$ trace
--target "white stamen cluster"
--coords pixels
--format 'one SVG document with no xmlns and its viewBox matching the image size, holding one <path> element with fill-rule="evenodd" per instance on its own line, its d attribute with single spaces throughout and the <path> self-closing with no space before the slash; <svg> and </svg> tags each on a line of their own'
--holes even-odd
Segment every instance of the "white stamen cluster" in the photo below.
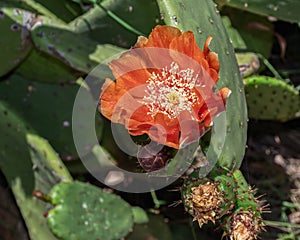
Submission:
<svg viewBox="0 0 300 240">
<path fill-rule="evenodd" d="M 181 112 L 186 110 L 192 113 L 192 106 L 197 102 L 197 96 L 194 90 L 196 83 L 197 85 L 198 74 L 194 76 L 194 70 L 189 68 L 182 70 L 180 70 L 178 65 L 174 62 L 172 62 L 169 70 L 167 67 L 163 68 L 161 74 L 156 74 L 153 72 L 151 76 L 147 81 L 147 88 L 145 91 L 146 94 L 141 101 L 141 103 L 146 105 L 149 109 L 148 115 L 149 113 L 153 117 L 158 113 L 162 113 L 166 115 L 171 119 L 176 118 Z"/>
</svg>

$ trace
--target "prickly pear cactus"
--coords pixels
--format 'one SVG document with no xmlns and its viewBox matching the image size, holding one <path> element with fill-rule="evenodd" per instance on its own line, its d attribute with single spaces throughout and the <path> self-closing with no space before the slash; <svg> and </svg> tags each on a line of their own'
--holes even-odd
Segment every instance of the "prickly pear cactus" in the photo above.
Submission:
<svg viewBox="0 0 300 240">
<path fill-rule="evenodd" d="M 109 57 L 121 52 L 123 49 L 117 47 L 109 44 L 101 44 L 83 35 L 76 34 L 69 29 L 67 25 L 56 22 L 49 18 L 40 16 L 38 20 L 40 24 L 35 24 L 31 29 L 31 35 L 34 45 L 40 50 L 56 58 L 72 68 L 81 72 L 88 73 L 98 64 Z M 77 44 L 70 45 L 70 42 L 73 42 Z"/>
<path fill-rule="evenodd" d="M 166 24 L 178 27 L 183 31 L 192 30 L 195 34 L 196 40 L 201 47 L 208 36 L 212 36 L 211 49 L 218 54 L 221 67 L 220 70 L 220 79 L 217 84 L 219 88 L 227 86 L 232 92 L 226 104 L 226 125 L 218 130 L 216 126 L 216 132 L 225 128 L 226 132 L 217 134 L 211 141 L 211 148 L 208 150 L 207 155 L 211 162 L 219 161 L 222 165 L 230 169 L 239 167 L 244 155 L 246 141 L 247 121 L 247 110 L 242 80 L 241 81 L 233 49 L 222 21 L 217 9 L 212 1 L 200 0 L 183 1 L 176 0 L 172 1 L 162 0 L 157 0 L 162 15 Z M 221 123 L 216 123 L 220 125 L 225 122 L 221 120 Z M 225 140 L 223 137 L 225 134 Z"/>
<path fill-rule="evenodd" d="M 299 91 L 292 86 L 288 84 L 281 80 L 276 79 L 271 77 L 263 76 L 252 76 L 254 77 L 245 78 L 244 80 L 249 116 L 251 118 L 263 120 L 271 120 L 286 121 L 292 119 L 296 117 L 300 110 L 300 100 Z"/>
<path fill-rule="evenodd" d="M 244 10 L 265 16 L 272 16 L 278 19 L 293 22 L 300 22 L 300 17 L 298 13 L 298 9 L 300 8 L 300 2 L 298 1 L 282 0 L 275 1 L 265 0 L 256 1 L 256 0 L 216 0 L 214 1 L 221 5 L 226 5 Z"/>
<path fill-rule="evenodd" d="M 80 6 L 73 1 L 65 0 L 60 1 L 60 0 L 49 1 L 43 0 L 21 0 L 23 1 L 15 0 L 8 1 L 0 1 L 0 7 L 2 5 L 11 8 L 15 7 L 26 10 L 35 14 L 40 15 L 46 16 L 62 24 L 69 22 L 82 13 L 81 12 Z"/>
<path fill-rule="evenodd" d="M 40 189 L 47 192 L 57 183 L 61 181 L 68 181 L 72 178 L 57 155 L 46 140 L 40 137 L 30 128 L 29 124 L 22 120 L 12 109 L 12 107 L 0 101 L 0 111 L 1 115 L 0 122 L 1 133 L 0 146 L 0 168 L 13 192 L 16 200 L 24 219 L 29 232 L 31 240 L 38 240 L 43 239 L 52 240 L 56 239 L 49 230 L 43 215 L 46 205 L 33 197 L 32 192 L 36 189 Z"/>
<path fill-rule="evenodd" d="M 131 206 L 115 195 L 104 191 L 94 186 L 78 182 L 71 182 L 69 183 L 62 183 L 55 186 L 49 194 L 50 201 L 53 207 L 47 214 L 47 219 L 48 225 L 53 233 L 61 240 L 82 240 L 86 239 L 95 240 L 101 239 L 110 240 L 117 240 L 127 235 L 130 230 L 131 232 L 133 225 L 133 218 Z"/>
<path fill-rule="evenodd" d="M 29 81 L 22 78 L 17 75 L 11 75 L 11 77 L 4 81 L 0 82 L 0 101 L 4 101 L 14 107 L 34 128 L 41 136 L 46 138 L 60 154 L 63 158 L 68 159 L 77 158 L 77 152 L 74 144 L 72 132 L 72 111 L 77 92 L 80 86 L 78 84 L 68 85 L 60 85 L 41 83 Z M 100 117 L 95 120 L 95 128 L 94 128 L 83 122 L 79 130 L 81 135 L 82 139 L 88 139 L 89 134 L 92 134 L 95 129 L 99 137 L 102 131 L 102 123 Z M 82 115 L 84 112 L 85 106 L 90 104 L 93 105 L 94 103 L 90 96 L 89 90 L 86 88 L 86 101 L 82 107 Z M 92 148 L 91 144 L 86 140 L 86 146 Z"/>
<path fill-rule="evenodd" d="M 136 35 L 148 35 L 154 26 L 163 22 L 160 20 L 159 10 L 156 1 L 150 0 L 120 0 L 116 1 L 112 0 L 105 0 L 100 2 L 101 6 L 96 5 L 84 14 L 73 20 L 69 25 L 72 30 L 80 34 L 83 34 L 99 42 L 108 42 L 115 45 L 128 48 L 132 46 L 136 41 Z"/>
<path fill-rule="evenodd" d="M 26 57 L 29 53 L 32 48 L 32 44 L 30 40 L 30 33 L 29 31 L 30 27 L 28 24 L 34 16 L 33 14 L 27 11 L 20 9 L 16 8 L 12 8 L 4 7 L 0 2 L 0 27 L 2 34 L 3 32 L 0 42 L 1 55 L 0 60 L 0 77 L 5 75 L 21 63 Z"/>
<path fill-rule="evenodd" d="M 55 18 L 60 20 L 61 21 L 68 22 L 75 18 L 75 17 L 81 13 L 80 8 L 77 4 L 73 3 L 76 1 L 62 0 L 54 0 L 50 1 L 44 0 L 26 0 L 25 3 L 37 10 L 38 10 L 41 15 L 45 15 L 51 17 L 52 19 L 55 15 Z"/>
<path fill-rule="evenodd" d="M 30 79 L 31 81 L 35 81 L 58 84 L 59 83 L 68 83 L 75 82 L 78 76 L 82 76 L 83 74 L 76 71 L 53 57 L 52 57 L 45 53 L 41 52 L 34 48 L 20 66 L 16 69 L 16 73 L 26 79 Z M 34 71 L 34 74 L 31 73 Z"/>
</svg>

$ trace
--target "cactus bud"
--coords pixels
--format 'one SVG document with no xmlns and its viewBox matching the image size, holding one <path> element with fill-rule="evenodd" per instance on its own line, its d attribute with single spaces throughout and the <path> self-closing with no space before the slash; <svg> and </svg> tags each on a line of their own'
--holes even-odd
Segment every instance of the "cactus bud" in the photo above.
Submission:
<svg viewBox="0 0 300 240">
<path fill-rule="evenodd" d="M 140 165 L 145 171 L 149 172 L 158 170 L 166 166 L 167 163 L 172 159 L 173 153 L 171 149 L 171 148 L 165 146 L 157 152 L 147 145 L 140 149 L 137 155 L 137 158 Z"/>
</svg>

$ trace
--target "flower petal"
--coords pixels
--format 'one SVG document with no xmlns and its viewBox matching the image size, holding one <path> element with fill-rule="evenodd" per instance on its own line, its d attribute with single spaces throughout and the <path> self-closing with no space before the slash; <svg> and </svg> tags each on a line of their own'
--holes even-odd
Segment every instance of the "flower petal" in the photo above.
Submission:
<svg viewBox="0 0 300 240">
<path fill-rule="evenodd" d="M 101 112 L 106 118 L 111 119 L 111 118 L 113 111 L 114 108 L 119 99 L 126 91 L 124 91 L 116 86 L 115 82 L 114 82 L 110 79 L 108 77 L 102 87 L 102 90 L 100 98 L 100 105 L 99 107 Z"/>
<path fill-rule="evenodd" d="M 218 60 L 218 55 L 214 52 L 209 52 L 207 56 L 206 57 L 206 58 L 208 62 L 210 67 L 216 70 L 216 72 L 219 72 L 220 68 L 220 64 Z"/>
<path fill-rule="evenodd" d="M 139 53 L 139 52 L 129 50 L 128 52 L 122 54 L 119 59 L 114 60 L 109 63 L 109 66 L 115 78 L 117 79 L 125 74 L 129 73 L 133 71 L 140 70 L 147 71 L 145 60 Z M 137 81 L 141 80 L 138 77 Z"/>
<path fill-rule="evenodd" d="M 206 69 L 208 69 L 208 65 L 206 61 L 205 60 L 203 52 L 202 52 L 198 46 L 194 37 L 194 35 L 191 31 L 187 31 L 182 34 L 182 35 L 178 37 L 173 39 L 170 45 L 170 49 L 177 51 L 185 55 L 190 57 L 195 60 L 202 66 Z"/>
<path fill-rule="evenodd" d="M 134 112 L 143 105 L 138 102 L 137 96 L 143 96 L 145 90 L 144 86 L 136 87 L 129 91 L 121 87 L 116 83 L 109 79 L 107 79 L 103 86 L 102 91 L 100 98 L 100 110 L 102 114 L 113 122 L 127 125 L 128 120 L 129 120 Z"/>
<path fill-rule="evenodd" d="M 179 137 L 178 120 L 176 119 L 171 120 L 166 118 L 163 114 L 157 114 L 154 119 L 149 115 L 147 115 L 147 111 L 148 111 L 146 107 L 142 107 L 137 109 L 130 119 L 128 125 L 129 133 L 134 136 L 138 136 L 146 133 L 152 140 L 158 143 L 178 149 L 179 145 Z"/>
<path fill-rule="evenodd" d="M 226 101 L 229 96 L 230 96 L 231 92 L 232 91 L 228 88 L 224 87 L 225 88 L 220 89 L 218 93 L 219 93 L 219 94 L 222 98 L 224 105 L 226 104 Z"/>
<path fill-rule="evenodd" d="M 171 42 L 174 38 L 178 37 L 181 35 L 181 31 L 177 28 L 169 26 L 161 26 L 159 25 L 154 28 L 149 36 L 149 37 L 147 42 L 145 38 L 139 38 L 137 43 L 136 43 L 135 47 L 152 47 L 165 48 L 169 48 L 169 46 Z"/>
<path fill-rule="evenodd" d="M 141 85 L 145 85 L 147 80 L 151 77 L 151 74 L 145 69 L 139 69 L 127 73 L 121 76 L 117 79 L 117 86 L 121 89 L 123 89 L 129 91 L 129 90 Z"/>
</svg>

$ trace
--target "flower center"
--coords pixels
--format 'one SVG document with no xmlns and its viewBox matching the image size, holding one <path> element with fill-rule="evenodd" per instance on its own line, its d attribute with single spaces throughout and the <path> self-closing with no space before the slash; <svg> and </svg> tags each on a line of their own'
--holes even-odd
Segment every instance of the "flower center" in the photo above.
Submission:
<svg viewBox="0 0 300 240">
<path fill-rule="evenodd" d="M 178 93 L 169 93 L 167 97 L 168 98 L 170 103 L 176 105 L 174 104 L 179 104 L 180 102 L 179 103 L 180 100 L 178 95 L 176 94 Z"/>
<path fill-rule="evenodd" d="M 198 74 L 194 76 L 194 70 L 189 68 L 182 70 L 180 70 L 178 65 L 174 62 L 172 62 L 169 69 L 167 67 L 163 68 L 161 74 L 156 74 L 153 72 L 151 76 L 147 81 L 147 88 L 145 91 L 145 95 L 141 101 L 141 103 L 146 105 L 149 109 L 148 113 L 153 117 L 158 113 L 162 113 L 166 115 L 171 119 L 175 118 L 183 111 L 188 111 L 192 113 L 192 108 L 194 104 L 197 100 L 197 96 L 194 90 L 198 78 Z"/>
</svg>

